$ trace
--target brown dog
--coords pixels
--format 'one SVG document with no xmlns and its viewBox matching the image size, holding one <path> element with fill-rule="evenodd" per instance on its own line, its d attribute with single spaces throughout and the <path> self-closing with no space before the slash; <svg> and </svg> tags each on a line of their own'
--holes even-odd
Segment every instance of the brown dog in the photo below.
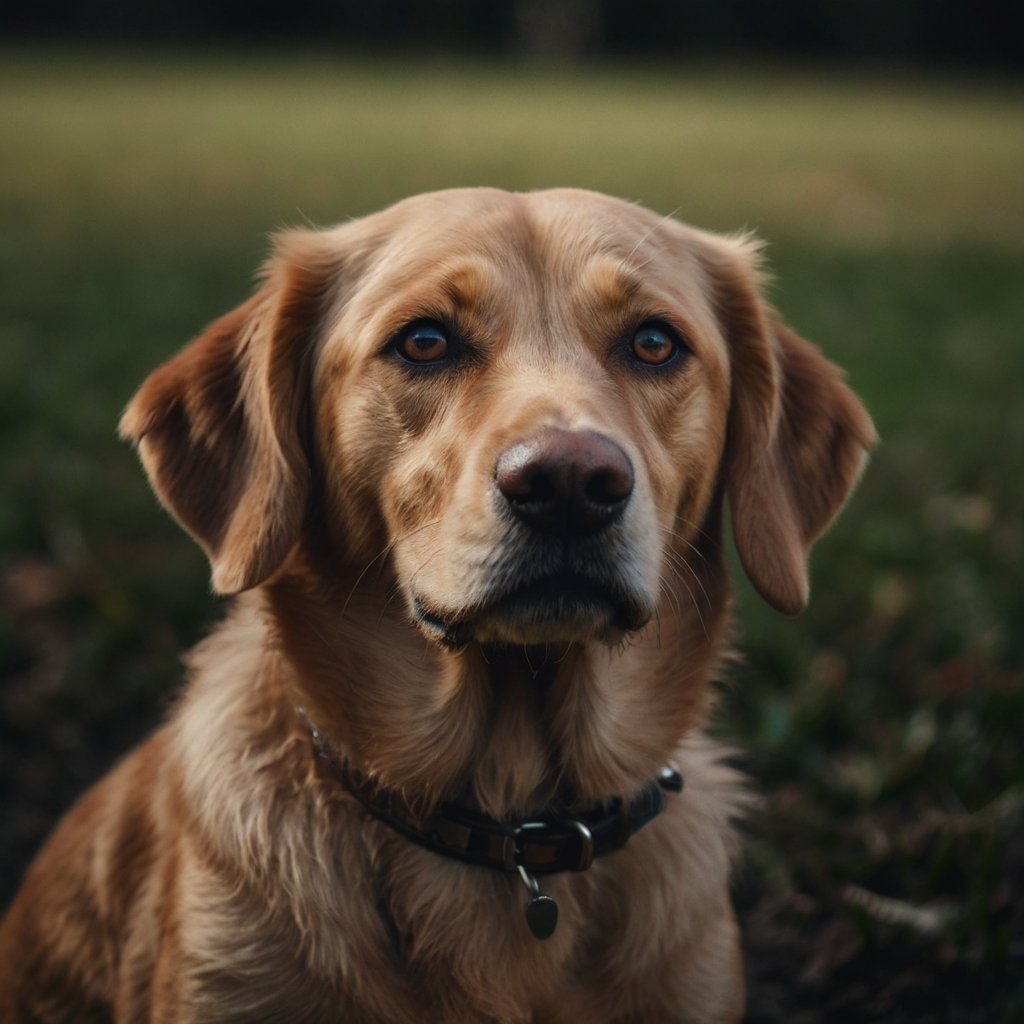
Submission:
<svg viewBox="0 0 1024 1024">
<path fill-rule="evenodd" d="M 806 554 L 854 485 L 874 436 L 871 421 L 834 366 L 779 321 L 760 295 L 756 245 L 697 231 L 604 195 L 565 190 L 523 195 L 471 189 L 421 196 L 330 231 L 283 234 L 258 292 L 149 377 L 127 410 L 121 431 L 136 443 L 158 496 L 209 554 L 217 592 L 240 595 L 223 625 L 191 655 L 189 686 L 168 723 L 80 801 L 41 852 L 0 929 L 0 1017 L 4 1021 L 477 1022 L 737 1021 L 744 1009 L 742 969 L 727 880 L 743 786 L 700 734 L 730 629 L 721 522 L 727 499 L 741 563 L 766 601 L 791 614 L 807 601 Z"/>
</svg>

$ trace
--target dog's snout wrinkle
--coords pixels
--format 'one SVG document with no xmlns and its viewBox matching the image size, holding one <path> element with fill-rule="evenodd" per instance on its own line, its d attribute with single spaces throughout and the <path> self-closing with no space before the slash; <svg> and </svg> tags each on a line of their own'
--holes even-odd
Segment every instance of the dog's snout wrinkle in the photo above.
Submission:
<svg viewBox="0 0 1024 1024">
<path fill-rule="evenodd" d="M 633 467 L 626 453 L 611 439 L 597 432 L 546 428 L 527 440 L 510 446 L 498 458 L 495 471 L 495 484 L 515 516 L 532 529 L 549 534 L 583 536 L 594 534 L 617 519 L 626 507 L 634 487 Z"/>
</svg>

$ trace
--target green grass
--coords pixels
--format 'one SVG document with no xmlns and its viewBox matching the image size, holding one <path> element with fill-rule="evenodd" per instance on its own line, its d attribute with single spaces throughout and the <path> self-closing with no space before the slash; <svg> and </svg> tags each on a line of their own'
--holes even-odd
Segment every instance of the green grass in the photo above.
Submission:
<svg viewBox="0 0 1024 1024">
<path fill-rule="evenodd" d="M 1024 641 L 1024 405 L 1024 93 L 1019 82 L 981 83 L 706 66 L 548 70 L 325 54 L 91 54 L 43 49 L 0 52 L 0 574 L 0 771 L 0 795 L 13 811 L 0 835 L 0 861 L 11 878 L 57 810 L 155 716 L 173 689 L 177 654 L 215 613 L 201 556 L 156 507 L 132 455 L 113 435 L 119 410 L 147 371 L 247 292 L 270 230 L 295 223 L 330 224 L 424 189 L 472 183 L 523 189 L 568 184 L 607 190 L 713 229 L 753 228 L 770 241 L 774 299 L 789 321 L 844 366 L 875 416 L 883 441 L 858 493 L 813 558 L 813 606 L 797 621 L 780 620 L 740 586 L 745 661 L 724 696 L 719 730 L 751 751 L 747 762 L 767 801 L 737 895 L 748 926 L 756 1020 L 860 1019 L 1012 1020 L 1024 998 L 1008 981 L 1022 958 Z"/>
</svg>

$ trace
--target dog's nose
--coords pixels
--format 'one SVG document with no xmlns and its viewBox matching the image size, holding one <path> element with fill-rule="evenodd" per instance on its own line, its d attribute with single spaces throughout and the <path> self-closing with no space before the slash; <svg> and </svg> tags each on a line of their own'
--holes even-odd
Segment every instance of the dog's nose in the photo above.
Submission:
<svg viewBox="0 0 1024 1024">
<path fill-rule="evenodd" d="M 515 515 L 533 529 L 547 533 L 582 536 L 595 533 L 619 517 L 625 508 L 634 486 L 633 467 L 625 452 L 610 439 L 596 432 L 547 428 L 525 441 L 512 445 L 498 457 L 495 473 L 495 484 Z"/>
</svg>

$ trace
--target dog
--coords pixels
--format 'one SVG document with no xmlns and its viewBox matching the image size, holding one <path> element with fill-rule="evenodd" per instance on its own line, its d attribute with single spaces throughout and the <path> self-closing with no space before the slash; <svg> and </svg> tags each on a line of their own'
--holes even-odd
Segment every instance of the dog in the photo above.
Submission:
<svg viewBox="0 0 1024 1024">
<path fill-rule="evenodd" d="M 724 507 L 743 569 L 769 605 L 793 614 L 808 600 L 807 554 L 855 485 L 875 437 L 870 418 L 833 363 L 784 324 L 764 299 L 759 245 L 749 237 L 718 237 L 596 192 L 465 189 L 422 195 L 330 230 L 281 233 L 255 294 L 150 375 L 126 409 L 120 432 L 135 445 L 157 496 L 210 557 L 214 591 L 237 596 L 224 622 L 188 656 L 188 683 L 167 723 L 79 801 L 38 856 L 0 926 L 0 1018 L 7 1022 L 582 1022 L 736 1022 L 745 1012 L 743 969 L 728 880 L 747 788 L 703 731 L 730 646 L 730 602 L 724 552 Z"/>
</svg>

